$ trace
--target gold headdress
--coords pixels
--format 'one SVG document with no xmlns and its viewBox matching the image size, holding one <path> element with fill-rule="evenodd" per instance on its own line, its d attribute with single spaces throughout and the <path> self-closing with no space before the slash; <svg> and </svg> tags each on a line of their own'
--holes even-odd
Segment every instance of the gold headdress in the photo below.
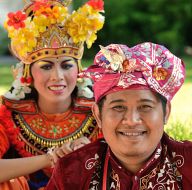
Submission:
<svg viewBox="0 0 192 190">
<path fill-rule="evenodd" d="M 102 28 L 104 23 L 104 16 L 100 13 L 105 11 L 103 11 L 103 0 L 90 0 L 76 11 L 74 11 L 70 14 L 67 7 L 71 0 L 66 0 L 62 2 L 58 0 L 31 0 L 30 4 L 26 5 L 23 11 L 18 11 L 15 13 L 9 13 L 7 19 L 5 23 L 5 27 L 8 31 L 9 36 L 11 39 L 11 49 L 14 55 L 21 60 L 25 67 L 24 68 L 22 80 L 23 83 L 29 83 L 31 82 L 29 69 L 29 65 L 34 62 L 45 57 L 50 57 L 69 56 L 78 59 L 78 60 L 82 58 L 84 47 L 84 41 L 89 49 L 97 37 L 95 33 Z"/>
</svg>

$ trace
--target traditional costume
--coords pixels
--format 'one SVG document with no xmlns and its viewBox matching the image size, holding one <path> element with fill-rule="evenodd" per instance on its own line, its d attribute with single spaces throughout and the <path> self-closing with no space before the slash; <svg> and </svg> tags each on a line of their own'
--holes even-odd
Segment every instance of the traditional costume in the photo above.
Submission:
<svg viewBox="0 0 192 190">
<path fill-rule="evenodd" d="M 68 10 L 69 1 L 62 2 L 58 0 L 39 0 L 30 2 L 22 11 L 14 13 L 9 13 L 5 26 L 11 39 L 11 51 L 21 62 L 17 64 L 15 71 L 14 69 L 15 78 L 11 90 L 6 93 L 1 99 L 2 104 L 0 108 L 0 158 L 12 158 L 25 157 L 44 154 L 52 147 L 59 146 L 66 142 L 71 141 L 83 136 L 88 138 L 93 141 L 100 137 L 101 133 L 91 113 L 91 108 L 93 101 L 91 91 L 86 86 L 86 80 L 81 80 L 77 85 L 82 90 L 78 91 L 78 96 L 72 95 L 72 106 L 65 113 L 57 114 L 47 114 L 40 111 L 37 102 L 37 97 L 32 94 L 33 88 L 31 85 L 32 80 L 30 72 L 30 64 L 44 58 L 55 57 L 61 57 L 65 56 L 72 57 L 77 60 L 79 72 L 81 69 L 81 62 L 85 41 L 89 49 L 96 38 L 96 33 L 103 27 L 104 21 L 104 17 L 101 13 L 103 10 L 103 1 L 90 0 L 76 11 L 73 11 L 71 15 Z M 51 174 L 51 169 L 37 172 L 29 176 L 29 183 L 30 189 L 35 190 L 45 186 Z M 22 184 L 20 189 L 24 189 Z M 82 89 L 81 84 L 85 87 Z"/>
<path fill-rule="evenodd" d="M 174 140 L 164 133 L 154 152 L 143 166 L 134 174 L 124 167 L 113 153 L 103 138 L 74 152 L 59 160 L 57 164 L 46 190 L 65 190 L 69 189 L 84 190 L 135 190 L 160 190 L 158 189 L 190 190 L 192 186 L 192 176 L 191 172 L 192 166 L 191 158 L 192 154 L 192 143 L 188 141 L 180 142 Z M 131 48 L 124 45 L 113 44 L 106 47 L 101 47 L 101 51 L 97 54 L 94 61 L 94 65 L 89 67 L 82 75 L 91 77 L 94 81 L 94 94 L 97 102 L 103 97 L 108 94 L 130 88 L 139 89 L 150 89 L 164 97 L 169 102 L 184 82 L 185 74 L 183 62 L 164 47 L 160 45 L 147 42 L 135 46 Z"/>
</svg>

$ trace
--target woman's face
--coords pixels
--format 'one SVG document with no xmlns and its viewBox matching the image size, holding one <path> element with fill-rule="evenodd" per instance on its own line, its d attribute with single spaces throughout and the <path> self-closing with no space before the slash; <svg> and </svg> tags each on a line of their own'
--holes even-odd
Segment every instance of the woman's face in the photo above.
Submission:
<svg viewBox="0 0 192 190">
<path fill-rule="evenodd" d="M 71 97 L 71 93 L 72 93 L 76 85 L 78 70 L 76 60 L 70 57 L 61 57 L 57 58 L 46 58 L 38 61 L 33 64 L 31 70 L 32 75 L 34 83 L 34 86 L 38 93 L 39 97 L 41 101 L 56 103 L 57 102 L 62 102 L 66 100 Z"/>
</svg>

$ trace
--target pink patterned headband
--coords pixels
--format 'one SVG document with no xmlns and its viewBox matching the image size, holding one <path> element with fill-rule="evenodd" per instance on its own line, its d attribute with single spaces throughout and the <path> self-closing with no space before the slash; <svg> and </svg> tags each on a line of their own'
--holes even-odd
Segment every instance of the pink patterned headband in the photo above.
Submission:
<svg viewBox="0 0 192 190">
<path fill-rule="evenodd" d="M 170 101 L 182 85 L 184 83 L 185 75 L 185 68 L 184 64 L 181 59 L 180 59 L 174 55 L 167 49 L 164 46 L 148 42 L 140 44 L 130 48 L 125 45 L 116 44 L 112 44 L 106 47 L 101 46 L 101 50 L 96 54 L 94 61 L 94 65 L 90 66 L 87 70 L 80 74 L 81 77 L 88 77 L 93 79 L 94 83 L 94 92 L 96 103 L 104 96 L 109 93 L 129 88 L 134 85 L 143 87 L 148 88 L 160 94 Z"/>
</svg>

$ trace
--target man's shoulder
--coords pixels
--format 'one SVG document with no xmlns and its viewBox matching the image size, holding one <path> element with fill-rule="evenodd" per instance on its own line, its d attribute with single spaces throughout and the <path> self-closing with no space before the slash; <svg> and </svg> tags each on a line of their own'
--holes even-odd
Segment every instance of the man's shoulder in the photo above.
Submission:
<svg viewBox="0 0 192 190">
<path fill-rule="evenodd" d="M 163 144 L 165 144 L 168 148 L 169 149 L 173 152 L 173 151 L 178 152 L 182 152 L 180 153 L 184 152 L 183 153 L 187 151 L 188 153 L 192 155 L 192 141 L 184 140 L 186 141 L 179 141 L 174 139 L 165 133 L 163 136 L 162 140 Z"/>
</svg>

